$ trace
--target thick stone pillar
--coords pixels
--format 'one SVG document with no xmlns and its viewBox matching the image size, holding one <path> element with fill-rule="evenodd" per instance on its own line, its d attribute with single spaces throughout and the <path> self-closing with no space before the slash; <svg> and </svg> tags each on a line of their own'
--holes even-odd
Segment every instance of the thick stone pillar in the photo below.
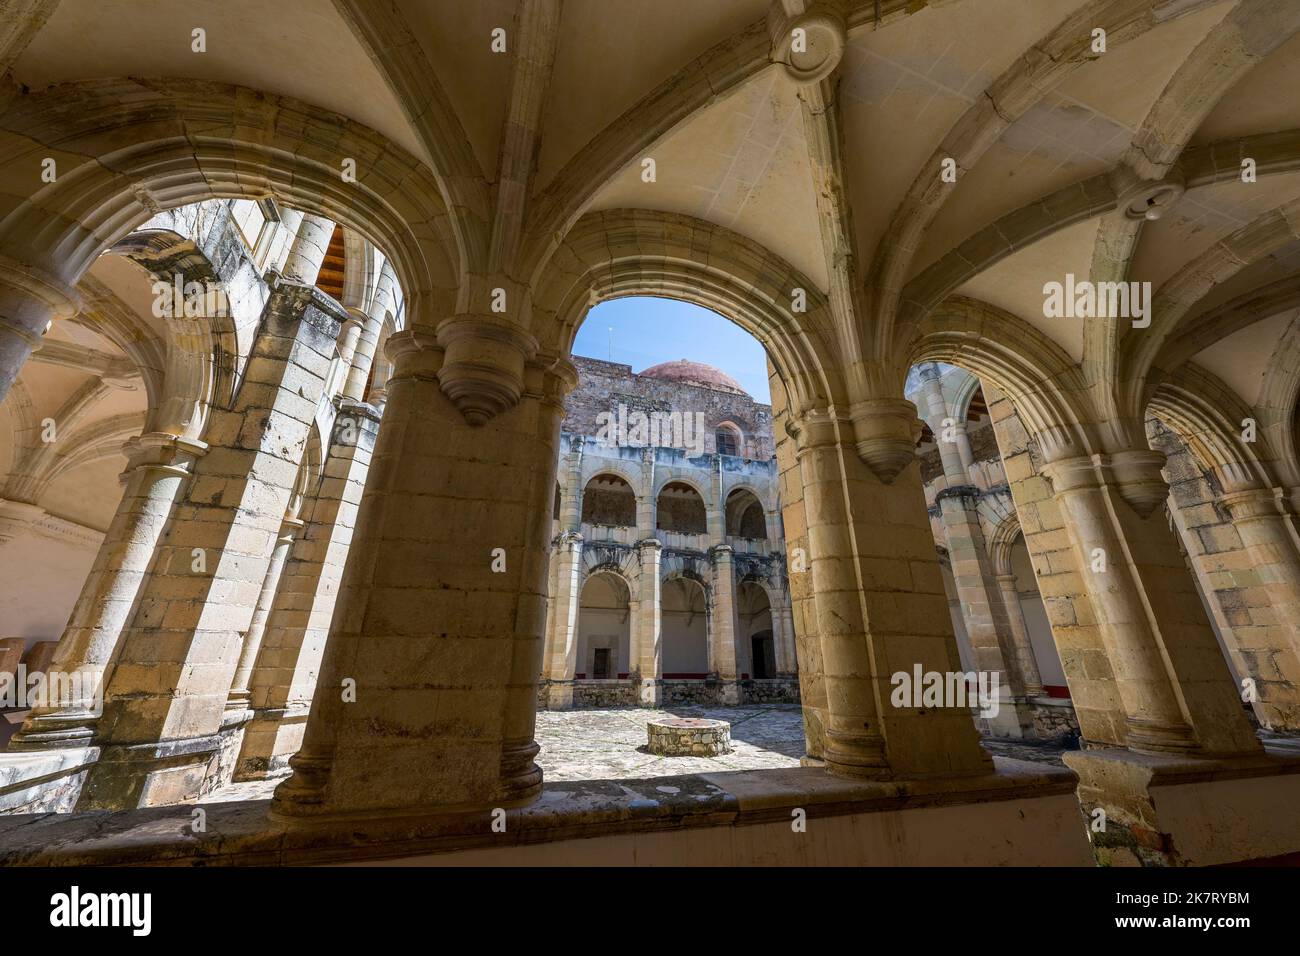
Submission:
<svg viewBox="0 0 1300 956">
<path fill-rule="evenodd" d="M 195 477 L 172 515 L 121 641 L 96 736 L 103 748 L 78 804 L 83 809 L 114 809 L 175 803 L 199 796 L 215 763 L 221 725 L 244 634 L 249 629 L 293 487 L 344 314 L 333 301 L 311 287 L 281 283 L 272 292 L 233 407 L 214 411 L 206 436 L 212 448 L 195 466 Z"/>
<path fill-rule="evenodd" d="M 805 504 L 801 475 L 796 453 L 796 432 L 787 403 L 784 384 L 769 363 L 769 383 L 771 388 L 776 461 L 779 471 L 779 497 L 782 511 L 780 525 L 784 533 L 785 565 L 789 590 L 793 637 L 797 662 L 799 689 L 807 752 L 801 762 L 807 765 L 824 765 L 826 716 L 828 712 L 820 636 L 817 632 L 815 600 L 808 560 L 809 552 Z"/>
<path fill-rule="evenodd" d="M 995 575 L 1010 630 L 1015 651 L 1017 666 L 1023 681 L 1024 695 L 1029 698 L 1044 697 L 1045 690 L 1024 617 L 1014 574 L 1009 573 Z"/>
<path fill-rule="evenodd" d="M 1162 508 L 1169 490 L 1159 470 L 1166 456 L 1159 452 L 1134 450 L 1108 456 L 1078 457 L 1047 462 L 1042 470 L 1050 482 L 1102 629 L 1103 640 L 1125 712 L 1128 748 L 1136 752 L 1210 755 L 1256 753 L 1260 746 L 1245 717 L 1239 697 Z"/>
<path fill-rule="evenodd" d="M 1250 558 L 1250 565 L 1267 592 L 1272 614 L 1272 624 L 1266 629 L 1254 628 L 1249 644 L 1234 633 L 1225 635 L 1235 653 L 1238 666 L 1254 683 L 1254 707 L 1264 727 L 1279 732 L 1300 732 L 1300 557 L 1293 535 L 1273 493 L 1261 487 L 1227 492 L 1221 499 Z"/>
<path fill-rule="evenodd" d="M 852 420 L 821 413 L 806 413 L 796 424 L 818 631 L 820 635 L 828 706 L 825 759 L 831 772 L 854 777 L 952 775 L 989 772 L 991 760 L 981 746 L 966 703 L 936 708 L 922 706 L 921 688 L 915 688 L 909 701 L 894 703 L 895 677 L 907 681 L 916 673 L 945 675 L 961 669 L 915 456 L 915 442 L 920 427 L 913 404 L 902 400 L 878 400 L 855 408 Z"/>
<path fill-rule="evenodd" d="M 121 477 L 125 490 L 60 640 L 49 670 L 78 676 L 82 688 L 101 695 L 124 628 L 133 609 L 163 530 L 198 458 L 206 452 L 208 445 L 172 434 L 147 433 L 128 441 L 124 449 L 129 464 Z M 41 750 L 60 747 L 82 747 L 92 743 L 103 702 L 80 693 L 34 709 L 9 745 L 9 750 Z"/>
<path fill-rule="evenodd" d="M 661 562 L 662 544 L 655 538 L 647 538 L 638 542 L 639 573 L 638 586 L 637 658 L 633 663 L 633 668 L 639 681 L 638 698 L 640 705 L 648 707 L 659 707 L 663 702 L 661 592 Z"/>
<path fill-rule="evenodd" d="M 57 277 L 37 268 L 0 255 L 0 403 L 4 399 L 30 354 L 38 347 L 49 323 L 57 318 L 72 318 L 80 309 L 78 296 L 74 289 Z"/>
<path fill-rule="evenodd" d="M 554 631 L 546 675 L 548 682 L 548 708 L 560 710 L 572 708 L 578 646 L 577 626 L 582 580 L 581 574 L 583 539 L 577 531 L 566 531 L 561 533 L 557 542 L 556 568 L 556 590 L 554 598 L 553 625 Z"/>
<path fill-rule="evenodd" d="M 253 668 L 248 701 L 252 714 L 245 732 L 234 773 L 235 780 L 254 779 L 287 772 L 289 758 L 299 749 L 328 633 L 379 426 L 379 415 L 370 405 L 341 401 L 324 461 L 322 481 L 304 511 L 304 528 L 293 542 Z"/>
<path fill-rule="evenodd" d="M 435 336 L 419 329 L 396 333 L 388 343 L 395 365 L 385 414 L 302 748 L 290 763 L 294 773 L 276 792 L 271 816 L 286 821 L 338 816 L 393 819 L 526 804 L 540 793 L 541 772 L 534 762 L 537 679 L 541 663 L 547 569 L 563 395 L 577 380 L 568 362 L 534 363 L 535 345 L 518 330 L 477 316 L 446 321 Z"/>
</svg>

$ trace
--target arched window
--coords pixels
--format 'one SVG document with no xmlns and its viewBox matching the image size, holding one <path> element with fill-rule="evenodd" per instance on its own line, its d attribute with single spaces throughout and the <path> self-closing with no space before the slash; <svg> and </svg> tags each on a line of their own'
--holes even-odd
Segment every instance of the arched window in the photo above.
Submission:
<svg viewBox="0 0 1300 956">
<path fill-rule="evenodd" d="M 740 449 L 741 437 L 739 431 L 730 425 L 721 425 L 715 431 L 715 445 L 717 454 L 722 455 L 736 456 L 740 455 Z"/>
</svg>

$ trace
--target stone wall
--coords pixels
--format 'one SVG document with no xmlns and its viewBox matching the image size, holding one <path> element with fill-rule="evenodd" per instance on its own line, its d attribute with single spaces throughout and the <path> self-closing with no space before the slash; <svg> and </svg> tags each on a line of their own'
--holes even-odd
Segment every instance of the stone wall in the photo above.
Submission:
<svg viewBox="0 0 1300 956">
<path fill-rule="evenodd" d="M 739 457 L 766 460 L 773 456 L 771 407 L 754 401 L 747 395 L 689 385 L 635 374 L 629 365 L 576 356 L 573 360 L 579 371 L 579 385 L 566 397 L 563 431 L 590 436 L 600 435 L 603 415 L 616 414 L 621 404 L 631 411 L 691 414 L 702 413 L 705 426 L 704 453 L 716 453 L 715 428 L 724 421 L 738 426 L 744 435 Z"/>
</svg>

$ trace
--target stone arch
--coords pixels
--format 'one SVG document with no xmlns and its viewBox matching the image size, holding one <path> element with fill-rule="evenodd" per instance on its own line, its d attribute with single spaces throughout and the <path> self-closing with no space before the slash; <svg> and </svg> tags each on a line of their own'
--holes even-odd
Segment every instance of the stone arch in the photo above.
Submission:
<svg viewBox="0 0 1300 956">
<path fill-rule="evenodd" d="M 1018 538 L 1023 536 L 1018 514 L 1013 511 L 1007 514 L 994 528 L 988 539 L 988 546 L 993 565 L 993 569 L 996 574 L 1011 574 L 1011 549 Z"/>
<path fill-rule="evenodd" d="M 687 534 L 706 534 L 708 529 L 709 498 L 700 492 L 696 482 L 687 481 L 677 477 L 673 477 L 659 485 L 655 498 L 655 524 L 657 530 Z M 674 486 L 679 486 L 692 492 L 695 500 L 685 493 L 676 496 Z M 670 495 L 667 506 L 665 506 L 665 495 Z"/>
<path fill-rule="evenodd" d="M 174 432 L 188 438 L 200 438 L 211 408 L 228 406 L 236 387 L 241 346 L 234 317 L 228 309 L 194 320 L 184 318 L 163 323 L 166 330 L 163 387 L 157 405 L 151 405 L 149 430 Z M 198 244 L 202 238 L 148 224 L 115 242 L 106 252 L 128 258 L 156 278 L 165 281 L 168 273 L 180 276 L 183 282 L 225 282 L 229 278 Z"/>
<path fill-rule="evenodd" d="M 1189 362 L 1167 379 L 1154 391 L 1147 410 L 1178 433 L 1203 467 L 1216 473 L 1224 487 L 1274 487 L 1276 481 L 1268 464 L 1267 435 L 1258 435 L 1255 444 L 1241 441 L 1239 422 L 1252 416 L 1249 409 L 1219 378 Z M 1265 451 L 1262 457 L 1258 451 L 1261 447 Z"/>
<path fill-rule="evenodd" d="M 755 679 L 770 679 L 777 674 L 774 618 L 779 608 L 766 584 L 748 576 L 737 583 L 735 594 L 737 672 Z M 756 606 L 755 595 L 761 596 L 764 607 Z"/>
<path fill-rule="evenodd" d="M 533 275 L 535 291 L 530 329 L 545 351 L 568 356 L 578 329 L 591 306 L 602 300 L 635 295 L 656 295 L 697 304 L 729 318 L 754 336 L 767 350 L 796 412 L 848 400 L 832 347 L 835 335 L 827 298 L 810 279 L 758 243 L 718 225 L 683 215 L 650 210 L 619 209 L 588 213 L 574 225 L 552 257 Z M 806 292 L 806 313 L 793 312 L 794 290 Z"/>
<path fill-rule="evenodd" d="M 614 527 L 637 527 L 637 503 L 636 486 L 617 470 L 600 468 L 584 481 L 581 496 L 581 523 Z M 592 484 L 611 477 L 613 481 L 609 489 L 593 488 Z"/>
<path fill-rule="evenodd" d="M 636 594 L 640 575 L 639 563 L 634 550 L 630 548 L 613 548 L 597 543 L 588 543 L 583 549 L 580 567 L 580 575 L 583 580 L 592 575 L 602 573 L 615 574 L 622 578 L 632 594 Z"/>
<path fill-rule="evenodd" d="M 1097 440 L 1083 396 L 1087 393 L 1082 374 L 1062 348 L 1023 320 L 986 302 L 962 296 L 950 297 L 922 323 L 905 365 L 909 366 L 928 361 L 942 362 L 960 367 L 987 381 L 1010 398 L 1027 429 L 1042 443 L 1065 454 L 1095 454 Z"/>
<path fill-rule="evenodd" d="M 576 636 L 577 644 L 576 677 L 614 679 L 631 671 L 631 626 L 635 587 L 618 564 L 606 562 L 583 574 L 579 587 L 579 601 Z"/>
<path fill-rule="evenodd" d="M 730 536 L 760 539 L 767 539 L 766 518 L 766 508 L 761 498 L 746 485 L 738 485 L 727 491 L 723 508 L 725 534 Z M 752 515 L 756 508 L 758 512 L 757 523 Z"/>
<path fill-rule="evenodd" d="M 13 162 L 28 162 L 31 152 L 57 150 L 62 167 L 58 181 L 23 195 L 0 197 L 0 254 L 41 267 L 52 290 L 71 285 L 98 255 L 160 210 L 211 198 L 272 198 L 285 206 L 328 217 L 363 234 L 390 258 L 402 287 L 431 317 L 453 314 L 457 281 L 464 256 L 434 179 L 422 162 L 374 131 L 347 118 L 292 99 L 232 85 L 181 79 L 150 82 L 120 78 L 62 84 L 12 100 L 3 130 Z M 356 182 L 343 182 L 340 156 L 357 160 Z M 33 178 L 12 176 L 14 183 Z"/>
<path fill-rule="evenodd" d="M 700 679 L 708 673 L 710 632 L 709 611 L 712 604 L 712 590 L 699 575 L 683 570 L 674 570 L 662 579 L 661 594 L 662 669 L 665 679 Z"/>
<path fill-rule="evenodd" d="M 959 423 L 967 420 L 970 405 L 976 393 L 982 390 L 978 376 L 965 369 L 960 369 L 965 374 L 950 402 L 952 418 Z"/>
<path fill-rule="evenodd" d="M 751 493 L 767 511 L 774 510 L 778 505 L 775 495 L 775 488 L 763 488 L 743 476 L 731 483 L 726 482 L 726 476 L 724 472 L 724 482 L 722 490 L 724 499 L 734 491 L 741 490 Z"/>
</svg>

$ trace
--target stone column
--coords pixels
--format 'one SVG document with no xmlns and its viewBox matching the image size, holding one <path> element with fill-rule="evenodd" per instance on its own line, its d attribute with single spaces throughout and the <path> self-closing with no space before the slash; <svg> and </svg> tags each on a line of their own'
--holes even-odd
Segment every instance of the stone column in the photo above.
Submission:
<svg viewBox="0 0 1300 956">
<path fill-rule="evenodd" d="M 1025 620 L 1016 585 L 1015 574 L 996 574 L 996 579 L 1011 632 L 1018 668 L 1023 681 L 1024 695 L 1029 698 L 1045 696 L 1045 691 Z"/>
<path fill-rule="evenodd" d="M 345 564 L 379 426 L 379 415 L 372 406 L 343 400 L 334 422 L 320 484 L 304 510 L 304 528 L 292 544 L 252 674 L 249 701 L 253 716 L 246 729 L 234 773 L 235 780 L 254 779 L 287 772 L 289 758 L 299 749 Z"/>
<path fill-rule="evenodd" d="M 1264 487 L 1229 491 L 1220 501 L 1228 510 L 1254 571 L 1267 591 L 1273 622 L 1267 629 L 1265 642 L 1257 632 L 1251 646 L 1247 647 L 1237 638 L 1235 648 L 1238 664 L 1255 683 L 1255 707 L 1263 724 L 1271 730 L 1285 732 L 1300 731 L 1300 557 L 1292 533 L 1273 493 Z M 1237 635 L 1224 635 L 1231 640 Z"/>
<path fill-rule="evenodd" d="M 639 539 L 645 540 L 656 536 L 657 512 L 657 500 L 655 494 L 655 478 L 656 452 L 653 447 L 646 447 L 641 451 L 641 470 L 642 478 L 641 487 L 636 489 L 637 525 Z"/>
<path fill-rule="evenodd" d="M 829 770 L 844 776 L 958 775 L 991 771 L 991 760 L 981 746 L 965 700 L 937 708 L 924 706 L 919 687 L 900 701 L 896 693 L 917 673 L 944 675 L 962 671 L 914 452 L 920 426 L 914 405 L 902 399 L 878 399 L 854 405 L 850 419 L 812 412 L 799 419 L 799 453 L 810 546 L 811 568 L 829 711 L 825 757 Z"/>
<path fill-rule="evenodd" d="M 335 302 L 313 288 L 282 282 L 272 292 L 233 407 L 214 410 L 206 436 L 212 448 L 195 466 L 195 477 L 172 515 L 122 638 L 97 735 L 103 749 L 89 775 L 78 806 L 83 809 L 116 809 L 182 802 L 200 795 L 215 763 L 221 725 L 244 634 L 250 628 L 284 513 L 288 507 L 341 322 L 347 316 Z"/>
<path fill-rule="evenodd" d="M 647 538 L 638 542 L 639 576 L 637 639 L 637 659 L 633 665 L 639 679 L 638 700 L 643 707 L 660 707 L 663 699 L 661 594 L 661 560 L 662 546 L 657 538 Z"/>
<path fill-rule="evenodd" d="M 795 675 L 798 670 L 795 655 L 795 639 L 792 611 L 788 603 L 771 609 L 777 677 L 789 677 Z M 788 602 L 788 595 L 783 596 Z"/>
<path fill-rule="evenodd" d="M 463 316 L 443 322 L 435 336 L 419 327 L 390 337 L 389 350 L 395 361 L 388 402 L 302 748 L 290 763 L 294 774 L 276 790 L 271 817 L 293 821 L 335 816 L 392 819 L 523 805 L 540 793 L 541 772 L 534 762 L 537 679 L 541 661 L 548 557 L 563 394 L 577 382 L 573 365 L 564 361 L 534 362 L 535 342 L 514 327 L 485 316 Z"/>
<path fill-rule="evenodd" d="M 1025 681 L 1019 663 L 1025 651 L 1017 647 L 1004 602 L 998 589 L 978 515 L 978 489 L 964 484 L 943 489 L 937 496 L 962 615 L 970 645 L 972 661 L 978 671 L 999 676 L 999 693 L 1002 701 L 997 715 L 988 719 L 989 731 L 996 736 L 1025 736 L 1033 734 L 1033 717 L 1025 703 Z"/>
<path fill-rule="evenodd" d="M 59 278 L 37 268 L 0 255 L 0 403 L 4 399 L 32 351 L 38 348 L 47 326 L 56 318 L 72 318 L 79 310 L 79 300 L 75 290 Z"/>
<path fill-rule="evenodd" d="M 562 532 L 557 543 L 556 590 L 554 604 L 554 634 L 546 677 L 549 682 L 548 709 L 564 710 L 572 707 L 578 645 L 577 627 L 582 580 L 581 576 L 583 539 L 576 531 Z"/>
<path fill-rule="evenodd" d="M 378 341 L 386 314 L 393 310 L 396 295 L 397 283 L 391 263 L 385 261 L 376 284 L 374 293 L 366 313 L 367 318 L 361 329 L 342 394 L 345 399 L 360 401 L 365 398 L 364 391 L 372 367 Z"/>
<path fill-rule="evenodd" d="M 306 214 L 302 219 L 281 271 L 282 276 L 290 282 L 306 286 L 314 285 L 319 275 L 335 227 L 333 222 L 321 216 Z"/>
<path fill-rule="evenodd" d="M 82 747 L 92 743 L 103 700 L 91 698 L 102 693 L 121 635 L 131 613 L 163 530 L 198 458 L 206 452 L 208 445 L 172 434 L 149 432 L 129 441 L 124 448 L 129 463 L 121 477 L 124 487 L 122 498 L 60 640 L 50 670 L 76 675 L 92 696 L 82 693 L 34 709 L 9 745 L 9 750 L 41 750 L 60 747 Z"/>
<path fill-rule="evenodd" d="M 978 513 L 980 490 L 969 484 L 969 467 L 972 457 L 964 424 L 952 420 L 943 393 L 938 367 L 929 364 L 922 369 L 923 393 L 929 414 L 926 419 L 936 439 L 944 472 L 944 483 L 936 497 L 950 557 L 955 588 L 970 647 L 972 662 L 980 673 L 998 676 L 1000 703 L 995 716 L 986 718 L 989 732 L 996 736 L 1020 737 L 1033 734 L 1033 719 L 1025 699 L 1024 678 L 1016 665 L 1020 657 L 994 575 Z"/>
<path fill-rule="evenodd" d="M 1126 716 L 1128 749 L 1144 753 L 1203 754 L 1239 754 L 1256 752 L 1261 748 L 1244 715 L 1241 702 L 1162 508 L 1169 490 L 1159 470 L 1166 457 L 1159 452 L 1134 450 L 1108 456 L 1079 457 L 1049 461 L 1042 469 L 1051 485 L 1102 629 L 1102 637 Z"/>
<path fill-rule="evenodd" d="M 721 682 L 720 701 L 728 705 L 740 704 L 739 693 L 735 619 L 736 615 L 733 549 L 727 544 L 714 544 L 709 551 L 713 574 L 710 609 L 710 636 L 712 641 L 711 668 L 713 675 Z"/>
<path fill-rule="evenodd" d="M 235 768 L 235 761 L 243 742 L 245 726 L 252 715 L 250 708 L 251 693 L 250 688 L 253 672 L 266 630 L 266 625 L 277 594 L 282 575 L 292 545 L 304 522 L 292 515 L 286 514 L 282 522 L 250 626 L 244 637 L 223 720 L 221 745 L 218 765 L 213 778 L 213 787 L 225 786 L 231 781 Z"/>
<path fill-rule="evenodd" d="M 820 637 L 817 631 L 816 606 L 808 560 L 810 549 L 808 542 L 805 499 L 796 451 L 797 428 L 787 404 L 784 384 L 769 363 L 769 378 L 772 400 L 775 451 L 779 474 L 779 496 L 785 548 L 785 564 L 797 661 L 799 691 L 807 751 L 801 762 L 805 765 L 824 766 L 826 715 L 828 711 Z"/>
</svg>

